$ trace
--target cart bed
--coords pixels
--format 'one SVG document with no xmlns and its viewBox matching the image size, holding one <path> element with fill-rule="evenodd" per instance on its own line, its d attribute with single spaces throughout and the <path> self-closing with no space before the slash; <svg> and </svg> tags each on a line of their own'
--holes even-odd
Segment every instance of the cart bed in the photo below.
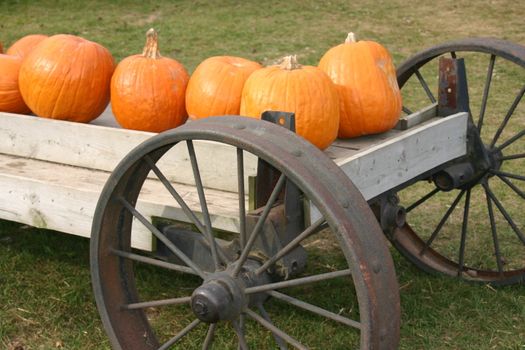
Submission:
<svg viewBox="0 0 525 350">
<path fill-rule="evenodd" d="M 140 143 L 155 134 L 117 128 L 109 109 L 92 124 L 82 124 L 4 113 L 0 113 L 0 201 L 0 218 L 73 234 L 89 237 L 94 209 L 107 178 L 118 162 Z M 338 140 L 325 151 L 354 182 L 365 198 L 369 200 L 441 164 L 465 154 L 467 113 L 460 113 L 444 118 L 432 117 L 435 108 L 410 116 L 399 124 L 410 127 L 406 130 L 392 130 L 386 133 L 349 140 Z M 200 169 L 211 211 L 216 214 L 212 219 L 214 227 L 230 231 L 238 231 L 235 152 L 226 152 L 227 145 L 203 141 L 194 143 L 199 157 L 208 157 L 225 166 Z M 147 193 L 141 194 L 140 211 L 145 214 L 186 221 L 184 214 L 158 180 L 147 179 Z M 187 155 L 174 153 L 164 167 L 176 167 L 177 171 L 170 181 L 178 183 L 177 188 L 193 210 L 200 212 L 198 197 L 192 182 L 193 176 Z M 153 244 L 150 233 L 140 225 L 134 225 L 133 247 L 151 251 Z M 256 171 L 256 159 L 247 157 L 245 161 L 245 176 L 254 176 Z M 424 121 L 411 127 L 414 120 Z M 200 159 L 200 164 L 206 164 L 206 159 Z"/>
</svg>

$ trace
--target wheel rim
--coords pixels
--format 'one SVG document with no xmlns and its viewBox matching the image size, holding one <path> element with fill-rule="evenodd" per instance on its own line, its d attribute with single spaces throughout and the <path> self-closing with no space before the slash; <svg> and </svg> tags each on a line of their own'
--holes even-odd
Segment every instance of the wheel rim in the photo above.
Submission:
<svg viewBox="0 0 525 350">
<path fill-rule="evenodd" d="M 91 248 L 92 279 L 98 307 L 106 330 L 114 347 L 130 349 L 161 349 L 181 346 L 185 348 L 210 348 L 214 341 L 221 347 L 257 348 L 271 346 L 285 349 L 286 345 L 297 348 L 316 346 L 314 337 L 298 331 L 305 314 L 314 315 L 328 331 L 342 331 L 345 344 L 366 349 L 387 348 L 397 345 L 399 334 L 399 298 L 393 265 L 374 218 L 359 193 L 337 166 L 309 144 L 279 126 L 248 119 L 228 117 L 194 122 L 145 142 L 124 159 L 111 176 L 101 196 L 94 219 Z M 199 218 L 193 223 L 208 243 L 208 251 L 213 267 L 208 271 L 179 250 L 176 243 L 169 247 L 172 253 L 185 263 L 162 262 L 147 254 L 130 249 L 130 234 L 132 225 L 145 224 L 161 240 L 163 233 L 152 227 L 151 221 L 141 215 L 141 189 L 151 169 L 169 193 L 177 197 L 177 186 L 163 179 L 164 171 L 157 162 L 173 147 L 185 146 L 194 168 L 194 179 L 199 180 L 198 154 L 193 146 L 193 140 L 207 140 L 232 145 L 237 158 L 238 169 L 248 153 L 258 156 L 281 171 L 281 176 L 260 217 L 267 218 L 287 178 L 300 188 L 325 217 L 301 232 L 300 242 L 312 257 L 302 274 L 285 281 L 275 281 L 275 274 L 268 274 L 266 269 L 275 267 L 274 262 L 253 253 L 257 244 L 257 223 L 250 234 L 240 234 L 241 253 L 232 257 L 221 244 L 213 248 L 217 231 L 212 228 L 213 206 L 205 200 L 201 201 Z M 316 280 L 323 280 L 332 288 L 341 288 L 348 293 L 332 293 L 335 297 L 345 294 L 355 303 L 351 312 L 324 305 L 314 306 L 322 285 Z M 153 267 L 179 271 L 166 276 L 180 288 L 167 288 L 164 294 L 154 294 L 142 280 L 147 279 L 139 264 L 145 264 L 148 272 Z M 332 248 L 325 254 L 316 245 L 316 239 Z M 206 187 L 196 184 L 199 199 L 205 198 Z M 329 233 L 319 227 L 330 227 L 335 240 L 329 240 Z M 245 209 L 239 200 L 238 212 L 240 218 Z M 283 317 L 296 328 L 284 326 Z M 360 328 L 352 335 L 347 329 Z M 169 308 L 180 309 L 174 312 L 164 310 Z M 245 179 L 241 171 L 239 178 Z"/>
<path fill-rule="evenodd" d="M 437 86 L 437 61 L 441 56 L 464 58 L 467 72 L 473 129 L 483 142 L 484 152 L 489 159 L 489 167 L 472 178 L 471 182 L 448 192 L 440 190 L 435 183 L 422 181 L 407 188 L 399 193 L 403 204 L 408 208 L 407 224 L 393 234 L 393 242 L 400 252 L 422 269 L 460 277 L 467 280 L 497 284 L 517 283 L 525 280 L 525 223 L 522 212 L 525 195 L 525 179 L 523 172 L 525 168 L 525 106 L 521 102 L 525 88 L 525 47 L 496 39 L 468 39 L 441 45 L 419 53 L 401 65 L 398 70 L 398 81 L 408 104 L 418 102 L 425 104 L 435 102 L 436 98 L 430 87 Z M 420 109 L 421 105 L 405 107 L 406 111 Z"/>
</svg>

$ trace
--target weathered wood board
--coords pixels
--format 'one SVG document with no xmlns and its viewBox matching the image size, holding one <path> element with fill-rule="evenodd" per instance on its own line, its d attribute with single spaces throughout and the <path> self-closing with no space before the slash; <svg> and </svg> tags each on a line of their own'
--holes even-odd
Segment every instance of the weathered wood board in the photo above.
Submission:
<svg viewBox="0 0 525 350">
<path fill-rule="evenodd" d="M 4 113 L 0 112 L 0 153 L 105 171 L 112 171 L 116 166 L 132 149 L 155 134 L 147 132 L 121 129 L 115 125 L 114 119 L 109 118 L 107 113 L 96 120 L 94 124 L 85 124 L 46 119 L 37 117 Z M 235 164 L 236 158 L 235 149 L 228 145 L 205 141 L 195 141 L 194 145 L 197 156 L 204 186 L 229 191 L 237 191 L 236 168 L 224 165 Z M 178 145 L 177 150 L 168 152 L 164 157 L 167 161 L 161 161 L 159 166 L 165 169 L 171 181 L 194 185 L 191 166 L 185 145 Z M 245 156 L 246 177 L 254 175 L 256 171 L 256 162 L 255 157 Z M 101 126 L 96 123 L 113 126 Z M 213 162 L 205 161 L 212 158 Z"/>
<path fill-rule="evenodd" d="M 0 218 L 6 219 L 42 228 L 46 228 L 82 236 L 89 237 L 91 232 L 91 225 L 95 208 L 102 189 L 110 173 L 102 171 L 0 154 Z M 138 208 L 141 213 L 150 218 L 155 216 L 187 221 L 186 217 L 176 202 L 164 188 L 160 181 L 149 179 L 139 197 Z M 233 232 L 238 231 L 238 213 L 235 209 L 238 202 L 236 193 L 206 189 L 206 198 L 214 227 Z M 147 250 L 152 248 L 151 234 L 138 222 L 134 227 L 132 243 L 134 247 Z M 175 188 L 194 212 L 200 213 L 200 206 L 195 187 L 176 183 Z"/>
<path fill-rule="evenodd" d="M 405 131 L 393 130 L 382 134 L 367 136 L 355 139 L 335 142 L 332 147 L 327 150 L 328 154 L 353 182 L 366 200 L 370 200 L 383 193 L 400 185 L 437 166 L 466 154 L 466 134 L 468 113 L 459 113 L 445 118 L 433 118 Z M 315 207 L 310 207 L 311 219 L 315 220 L 319 218 L 319 213 Z"/>
<path fill-rule="evenodd" d="M 112 170 L 129 151 L 154 134 L 120 129 L 108 109 L 102 117 L 89 125 L 4 113 L 0 113 L 0 218 L 89 237 L 93 212 L 104 184 Z M 445 118 L 433 118 L 415 126 L 407 124 L 408 130 L 392 130 L 386 133 L 349 140 L 337 140 L 324 152 L 351 178 L 363 195 L 368 200 L 438 165 L 463 155 L 466 151 L 466 137 L 467 113 L 461 113 Z M 235 149 L 230 146 L 206 141 L 196 141 L 195 146 L 201 172 L 215 227 L 230 231 L 238 231 L 236 156 Z M 190 162 L 185 145 L 178 145 L 157 163 L 196 212 L 200 213 Z M 146 184 L 138 205 L 144 215 L 166 217 L 183 221 L 187 220 L 175 201 L 153 176 Z M 138 223 L 134 227 L 133 246 L 148 250 L 152 247 L 151 234 Z M 252 156 L 245 159 L 245 177 L 256 174 L 256 159 Z M 424 119 L 429 119 L 429 111 L 423 111 Z M 315 207 L 311 213 L 315 217 Z"/>
</svg>

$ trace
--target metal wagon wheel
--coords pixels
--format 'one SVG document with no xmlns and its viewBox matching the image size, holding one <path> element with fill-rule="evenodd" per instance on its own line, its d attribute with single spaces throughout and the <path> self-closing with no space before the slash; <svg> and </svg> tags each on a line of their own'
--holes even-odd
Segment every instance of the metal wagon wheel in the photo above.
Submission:
<svg viewBox="0 0 525 350">
<path fill-rule="evenodd" d="M 330 334 L 330 343 L 341 348 L 390 349 L 397 346 L 399 335 L 399 295 L 393 264 L 379 227 L 364 199 L 338 167 L 318 150 L 291 132 L 271 123 L 238 117 L 217 117 L 190 123 L 152 138 L 135 149 L 115 168 L 102 193 L 95 213 L 91 242 L 91 273 L 96 300 L 103 323 L 113 347 L 125 349 L 252 348 L 325 348 L 327 339 L 318 334 Z M 210 164 L 201 164 L 198 143 L 202 141 L 231 146 L 234 171 L 239 185 L 236 213 L 240 227 L 238 235 L 222 232 L 215 227 L 217 219 L 207 189 L 201 182 L 202 169 Z M 281 189 L 294 183 L 320 212 L 322 217 L 296 234 L 296 238 L 278 249 L 272 257 L 260 253 L 259 237 L 270 214 L 279 204 Z M 186 213 L 185 221 L 192 222 L 193 234 L 201 235 L 205 253 L 193 257 L 171 240 L 142 213 L 141 197 L 146 181 L 156 181 Z M 260 217 L 252 229 L 247 230 L 244 182 L 246 164 L 250 156 L 262 159 L 277 169 L 281 174 L 265 206 L 259 210 Z M 192 166 L 198 203 L 190 203 L 175 183 L 168 181 L 168 170 L 162 168 L 162 159 L 170 156 L 172 150 L 185 153 Z M 166 261 L 148 253 L 131 248 L 131 230 L 145 225 L 168 249 L 174 258 Z M 302 273 L 280 279 L 275 272 L 284 258 L 299 246 L 309 254 L 306 266 L 300 266 Z M 215 164 L 220 169 L 231 165 Z"/>
<path fill-rule="evenodd" d="M 470 129 L 467 142 L 468 149 L 478 149 L 458 162 L 474 169 L 461 184 L 451 190 L 440 188 L 435 174 L 406 188 L 398 193 L 407 211 L 407 224 L 394 233 L 393 242 L 400 252 L 419 267 L 430 272 L 437 272 L 473 281 L 497 284 L 519 283 L 525 281 L 525 217 L 524 213 L 525 185 L 525 107 L 521 102 L 525 89 L 525 47 L 501 40 L 491 39 L 467 39 L 448 43 L 420 52 L 398 67 L 398 80 L 404 99 L 404 111 L 409 113 L 425 104 L 436 103 L 432 87 L 437 87 L 438 61 L 440 57 L 464 58 L 466 69 L 471 116 Z"/>
</svg>

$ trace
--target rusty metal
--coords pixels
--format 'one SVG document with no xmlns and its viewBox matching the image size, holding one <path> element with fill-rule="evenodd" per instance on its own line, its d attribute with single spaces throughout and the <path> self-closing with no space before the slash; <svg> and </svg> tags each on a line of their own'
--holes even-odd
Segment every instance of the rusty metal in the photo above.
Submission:
<svg viewBox="0 0 525 350">
<path fill-rule="evenodd" d="M 499 172 L 505 156 L 493 145 L 523 95 L 523 88 L 518 94 L 491 143 L 484 143 L 480 135 L 493 70 L 495 62 L 505 61 L 513 63 L 519 67 L 525 68 L 525 47 L 507 41 L 488 38 L 471 38 L 446 43 L 424 50 L 405 61 L 397 68 L 398 82 L 401 89 L 410 78 L 417 75 L 422 67 L 439 57 L 440 75 L 439 98 L 439 114 L 443 116 L 460 111 L 470 111 L 468 103 L 467 74 L 464 63 L 460 58 L 462 52 L 477 53 L 486 56 L 489 64 L 479 119 L 476 124 L 470 115 L 467 131 L 467 155 L 458 159 L 441 165 L 419 178 L 404 185 L 403 189 L 420 180 L 434 180 L 436 188 L 411 206 L 412 207 L 441 191 L 457 189 L 460 193 L 452 205 L 452 209 L 466 192 L 464 220 L 467 217 L 471 190 L 477 187 L 486 192 L 488 208 L 491 214 L 491 202 L 497 203 L 500 211 L 504 214 L 505 208 L 498 202 L 494 201 L 488 183 L 493 176 Z M 499 255 L 498 248 L 495 249 L 499 270 L 466 266 L 464 260 L 465 238 L 467 226 L 463 223 L 458 258 L 448 258 L 429 246 L 443 223 L 440 223 L 430 238 L 424 240 L 408 223 L 395 231 L 391 239 L 394 245 L 400 252 L 417 266 L 426 271 L 460 277 L 472 281 L 496 284 L 508 284 L 525 282 L 525 266 L 504 270 Z M 497 247 L 497 236 L 495 232 L 495 225 L 492 225 L 492 236 Z M 506 143 L 514 142 L 523 135 L 523 131 Z M 523 238 L 518 228 L 512 227 L 518 237 Z M 509 191 L 515 191 L 511 184 L 505 188 Z M 454 58 L 442 58 L 441 55 L 449 55 Z M 510 226 L 516 224 L 506 218 Z"/>
<path fill-rule="evenodd" d="M 257 174 L 255 181 L 255 209 L 265 205 L 273 188 L 274 188 L 280 175 L 280 172 L 263 160 L 258 159 Z M 295 114 L 286 112 L 276 111 L 264 111 L 261 116 L 262 120 L 279 125 L 295 133 Z M 279 198 L 284 198 L 284 193 Z"/>
<path fill-rule="evenodd" d="M 469 102 L 466 72 L 464 58 L 457 59 L 442 57 L 439 58 L 439 76 L 438 99 L 438 115 L 442 116 L 446 116 L 461 112 L 469 112 Z"/>
<path fill-rule="evenodd" d="M 388 235 L 392 233 L 396 229 L 405 225 L 406 221 L 406 214 L 405 209 L 399 203 L 399 199 L 397 195 L 391 193 L 387 193 L 370 205 L 373 211 L 384 232 Z"/>
<path fill-rule="evenodd" d="M 123 198 L 134 206 L 150 168 L 144 160 L 146 155 L 155 162 L 174 145 L 184 140 L 211 140 L 239 147 L 263 159 L 282 173 L 299 188 L 324 216 L 346 258 L 358 297 L 360 320 L 360 345 L 362 349 L 391 349 L 397 347 L 399 339 L 399 324 L 400 310 L 398 288 L 393 263 L 377 222 L 360 193 L 343 172 L 319 150 L 290 131 L 272 124 L 247 118 L 229 117 L 218 117 L 193 122 L 151 138 L 133 151 L 118 165 L 105 186 L 95 212 L 91 243 L 91 262 L 93 286 L 102 321 L 114 348 L 137 349 L 156 349 L 159 344 L 143 310 L 122 311 L 120 305 L 133 303 L 138 299 L 132 263 L 112 251 L 130 251 L 130 237 L 132 216 L 116 198 Z"/>
<path fill-rule="evenodd" d="M 289 213 L 291 208 L 286 208 L 286 204 L 281 204 L 272 208 L 264 226 L 263 231 L 255 243 L 254 247 L 260 261 L 263 262 L 274 255 L 297 236 L 297 234 L 304 229 L 304 225 L 297 227 L 297 221 L 289 219 L 285 214 L 287 209 Z M 274 278 L 287 279 L 299 274 L 304 270 L 307 260 L 307 254 L 304 248 L 299 245 L 277 262 L 270 272 Z M 252 231 L 260 217 L 260 213 L 262 209 L 258 209 L 247 214 L 247 225 L 248 231 Z M 301 216 L 302 219 L 301 211 L 296 214 Z"/>
</svg>

